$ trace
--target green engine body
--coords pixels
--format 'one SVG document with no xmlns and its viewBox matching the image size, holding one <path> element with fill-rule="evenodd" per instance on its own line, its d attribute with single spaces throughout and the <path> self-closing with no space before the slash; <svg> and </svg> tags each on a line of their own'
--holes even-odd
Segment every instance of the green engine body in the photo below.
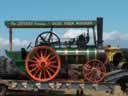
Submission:
<svg viewBox="0 0 128 96">
<path fill-rule="evenodd" d="M 85 49 L 68 48 L 59 48 L 54 50 L 56 50 L 56 51 L 59 55 L 61 60 L 61 64 L 65 64 L 66 67 L 66 64 L 86 64 L 86 62 L 92 59 L 98 59 L 102 61 L 103 63 L 105 59 L 105 53 L 104 49 L 89 48 Z M 6 49 L 6 53 L 8 57 L 10 57 L 13 61 L 18 67 L 21 71 L 25 72 L 25 60 L 22 55 L 23 54 L 22 51 L 7 51 Z"/>
</svg>

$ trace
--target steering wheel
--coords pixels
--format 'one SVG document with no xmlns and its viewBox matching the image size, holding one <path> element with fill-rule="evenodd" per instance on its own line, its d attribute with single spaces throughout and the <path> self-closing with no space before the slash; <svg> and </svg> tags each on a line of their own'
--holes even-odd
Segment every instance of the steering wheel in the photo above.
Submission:
<svg viewBox="0 0 128 96">
<path fill-rule="evenodd" d="M 44 45 L 52 46 L 56 45 L 60 46 L 60 37 L 59 39 L 58 34 L 57 36 L 54 32 L 50 31 L 45 31 L 47 32 L 42 32 L 42 33 L 38 35 L 35 41 L 35 46 Z"/>
</svg>

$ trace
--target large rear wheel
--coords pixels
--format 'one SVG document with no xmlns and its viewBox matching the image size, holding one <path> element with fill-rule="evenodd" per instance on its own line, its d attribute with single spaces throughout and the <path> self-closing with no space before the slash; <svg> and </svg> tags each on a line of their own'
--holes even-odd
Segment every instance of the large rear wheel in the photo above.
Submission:
<svg viewBox="0 0 128 96">
<path fill-rule="evenodd" d="M 60 70 L 61 65 L 59 56 L 58 55 L 55 50 L 54 50 L 51 48 L 47 46 L 39 46 L 34 48 L 33 48 L 28 54 L 26 58 L 25 64 L 26 70 L 30 77 L 35 80 L 38 81 L 43 82 L 51 80 L 55 78 L 59 72 Z"/>
</svg>

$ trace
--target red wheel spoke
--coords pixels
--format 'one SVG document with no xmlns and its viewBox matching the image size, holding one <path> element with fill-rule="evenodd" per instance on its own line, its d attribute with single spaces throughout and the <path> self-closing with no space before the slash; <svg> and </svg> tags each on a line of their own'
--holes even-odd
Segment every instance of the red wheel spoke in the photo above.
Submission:
<svg viewBox="0 0 128 96">
<path fill-rule="evenodd" d="M 41 54 L 41 57 L 45 56 L 43 54 L 43 52 L 39 54 Z"/>
<path fill-rule="evenodd" d="M 94 67 L 100 66 L 99 65 L 100 62 L 95 61 L 94 63 L 93 61 Z"/>
<path fill-rule="evenodd" d="M 94 77 L 97 78 L 98 76 L 98 78 L 102 77 L 99 75 L 102 74 L 98 72 L 95 74 L 98 74 Z"/>
<path fill-rule="evenodd" d="M 104 66 L 103 66 L 101 70 L 103 72 L 106 70 Z"/>
<path fill-rule="evenodd" d="M 50 54 L 46 57 L 46 60 L 47 58 L 48 60 L 51 55 Z"/>
<path fill-rule="evenodd" d="M 40 73 L 40 70 L 36 70 L 34 74 L 32 75 L 36 76 L 39 71 Z"/>
<path fill-rule="evenodd" d="M 56 61 L 50 61 L 50 64 L 54 64 L 58 62 Z"/>
<path fill-rule="evenodd" d="M 56 71 L 54 70 L 50 67 L 48 67 L 49 70 L 54 73 Z"/>
<path fill-rule="evenodd" d="M 57 57 L 55 56 L 51 56 L 53 57 L 49 58 L 49 60 L 52 60 Z"/>
<path fill-rule="evenodd" d="M 39 59 L 38 58 L 34 56 L 33 59 L 35 59 L 38 63 Z"/>
<path fill-rule="evenodd" d="M 96 74 L 95 81 L 96 82 L 97 80 L 101 80 L 99 79 L 104 78 L 105 75 L 101 73 L 97 75 Z"/>
<path fill-rule="evenodd" d="M 53 54 L 49 53 L 47 57 L 45 58 L 50 59 L 50 57 L 53 58 L 51 56 L 55 55 Z M 55 57 L 56 57 L 57 56 L 55 56 Z M 51 60 L 52 60 L 52 59 L 51 58 Z"/>
<path fill-rule="evenodd" d="M 101 70 L 97 69 L 96 68 L 96 72 L 97 74 L 101 73 Z"/>
<path fill-rule="evenodd" d="M 37 62 L 31 59 L 29 61 L 36 64 Z"/>
<path fill-rule="evenodd" d="M 38 52 L 34 54 L 36 55 L 35 56 L 38 58 L 40 58 L 40 56 Z"/>
<path fill-rule="evenodd" d="M 87 73 L 89 74 L 85 74 L 85 76 L 87 76 L 91 74 L 92 72 Z"/>
<path fill-rule="evenodd" d="M 41 55 L 42 51 L 40 50 L 38 50 L 38 53 L 41 58 L 42 56 Z"/>
<path fill-rule="evenodd" d="M 47 68 L 47 73 L 50 78 L 52 76 L 50 72 L 49 72 Z"/>
<path fill-rule="evenodd" d="M 55 68 L 57 68 L 57 66 L 56 66 L 52 64 L 51 63 L 50 67 Z"/>
<path fill-rule="evenodd" d="M 97 63 L 96 64 L 95 62 L 93 67 L 95 67 L 96 69 Z"/>
<path fill-rule="evenodd" d="M 98 65 L 97 63 L 96 68 L 99 68 L 99 64 Z"/>
<path fill-rule="evenodd" d="M 101 70 L 99 66 L 96 66 L 97 71 L 98 70 Z"/>
<path fill-rule="evenodd" d="M 43 73 L 43 77 L 46 78 L 46 74 L 44 70 L 42 73 Z"/>
<path fill-rule="evenodd" d="M 93 80 L 94 74 L 90 74 L 89 79 L 92 80 Z"/>
<path fill-rule="evenodd" d="M 94 79 L 95 84 L 97 81 L 98 80 L 99 80 L 101 79 L 96 77 L 98 77 L 97 75 Z"/>
<path fill-rule="evenodd" d="M 101 72 L 101 76 L 105 76 L 105 72 Z"/>
<path fill-rule="evenodd" d="M 44 54 L 44 56 L 47 56 L 47 49 L 45 49 Z"/>
<path fill-rule="evenodd" d="M 106 70 L 104 66 L 102 65 L 100 66 L 98 61 L 96 68 L 101 71 L 104 72 Z"/>
<path fill-rule="evenodd" d="M 36 67 L 30 70 L 32 72 L 36 70 L 38 68 Z"/>
<path fill-rule="evenodd" d="M 28 66 L 32 67 L 36 67 L 36 64 L 31 64 Z"/>
<path fill-rule="evenodd" d="M 96 68 L 103 72 L 105 71 L 105 68 L 103 67 L 98 67 Z"/>
<path fill-rule="evenodd" d="M 86 67 L 90 69 L 91 67 L 91 66 L 87 64 Z"/>
<path fill-rule="evenodd" d="M 41 71 L 39 74 L 39 78 L 41 79 L 42 73 Z"/>
</svg>

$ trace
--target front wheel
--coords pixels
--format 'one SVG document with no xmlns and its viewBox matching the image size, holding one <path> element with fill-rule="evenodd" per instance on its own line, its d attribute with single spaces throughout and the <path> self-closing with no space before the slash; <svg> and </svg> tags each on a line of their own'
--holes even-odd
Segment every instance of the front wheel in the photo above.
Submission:
<svg viewBox="0 0 128 96">
<path fill-rule="evenodd" d="M 100 61 L 96 59 L 92 59 L 94 60 L 90 60 L 84 65 L 83 70 L 83 72 L 84 78 L 88 81 L 92 83 L 98 83 L 104 80 L 104 79 L 106 75 L 106 69 L 104 64 Z"/>
</svg>

